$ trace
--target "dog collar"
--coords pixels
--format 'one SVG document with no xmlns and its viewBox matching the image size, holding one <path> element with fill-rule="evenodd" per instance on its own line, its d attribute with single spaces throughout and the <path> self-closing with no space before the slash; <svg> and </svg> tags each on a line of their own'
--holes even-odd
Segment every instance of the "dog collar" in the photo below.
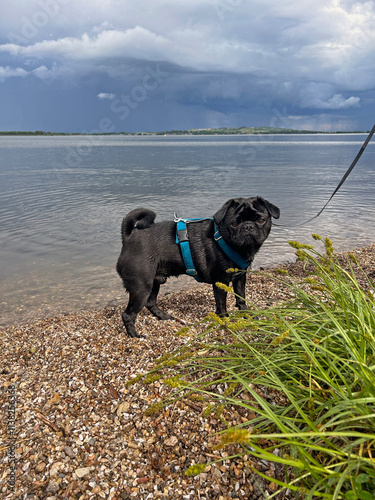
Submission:
<svg viewBox="0 0 375 500">
<path fill-rule="evenodd" d="M 224 253 L 234 262 L 242 269 L 244 270 L 248 268 L 249 264 L 239 253 L 228 245 L 224 240 L 217 227 L 216 222 L 214 222 L 214 228 L 215 232 L 214 237 L 215 241 L 217 242 Z"/>
<path fill-rule="evenodd" d="M 175 214 L 174 220 L 177 224 L 176 231 L 176 244 L 179 244 L 186 269 L 186 274 L 193 277 L 198 281 L 201 281 L 195 268 L 192 257 L 188 235 L 187 224 L 191 222 L 197 222 L 205 220 L 215 220 L 212 218 L 182 219 L 178 218 Z M 241 257 L 239 253 L 229 246 L 224 240 L 217 227 L 214 221 L 214 229 L 215 231 L 214 238 L 224 253 L 243 270 L 248 269 L 249 263 Z"/>
</svg>

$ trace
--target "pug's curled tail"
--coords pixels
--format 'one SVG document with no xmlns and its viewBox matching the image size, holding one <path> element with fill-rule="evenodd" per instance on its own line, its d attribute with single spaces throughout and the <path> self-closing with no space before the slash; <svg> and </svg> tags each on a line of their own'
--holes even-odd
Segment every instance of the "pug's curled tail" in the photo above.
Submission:
<svg viewBox="0 0 375 500">
<path fill-rule="evenodd" d="M 126 215 L 122 222 L 122 238 L 123 244 L 127 237 L 131 234 L 134 229 L 144 229 L 149 227 L 153 224 L 156 217 L 156 213 L 148 209 L 143 208 L 139 208 L 133 210 Z"/>
</svg>

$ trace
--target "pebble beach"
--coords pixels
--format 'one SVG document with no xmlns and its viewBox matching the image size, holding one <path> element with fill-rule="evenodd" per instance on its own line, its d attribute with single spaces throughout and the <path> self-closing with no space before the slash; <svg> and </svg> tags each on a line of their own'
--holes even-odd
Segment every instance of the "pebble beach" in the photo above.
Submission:
<svg viewBox="0 0 375 500">
<path fill-rule="evenodd" d="M 160 297 L 159 304 L 164 311 L 179 319 L 160 322 L 144 309 L 139 316 L 136 325 L 143 338 L 128 338 L 121 321 L 123 306 L 110 306 L 101 310 L 62 315 L 20 326 L 14 325 L 0 330 L 0 404 L 0 497 L 6 499 L 141 499 L 261 499 L 277 490 L 277 484 L 266 481 L 252 472 L 253 467 L 277 479 L 280 472 L 275 464 L 265 461 L 255 462 L 249 455 L 238 459 L 226 459 L 237 449 L 216 450 L 217 432 L 224 429 L 222 421 L 213 415 L 205 416 L 200 402 L 177 402 L 152 415 L 144 415 L 149 405 L 163 400 L 171 389 L 158 380 L 148 385 L 125 384 L 132 378 L 151 369 L 159 357 L 180 347 L 189 337 L 175 336 L 181 326 L 196 323 L 215 309 L 211 287 L 206 285 L 195 286 L 192 279 L 192 289 L 173 292 Z M 263 273 L 249 273 L 246 292 L 248 301 L 266 307 L 289 297 L 286 288 L 275 280 L 276 268 Z M 369 278 L 375 280 L 375 245 L 351 251 Z M 233 426 L 254 418 L 243 409 L 233 407 L 224 410 L 223 418 Z M 303 278 L 304 270 L 301 263 L 283 265 L 293 280 Z M 190 465 L 208 463 L 204 472 L 195 477 L 185 476 L 185 471 Z M 199 332 L 203 325 L 191 328 L 192 335 Z M 234 310 L 234 301 L 231 296 L 228 309 Z"/>
</svg>

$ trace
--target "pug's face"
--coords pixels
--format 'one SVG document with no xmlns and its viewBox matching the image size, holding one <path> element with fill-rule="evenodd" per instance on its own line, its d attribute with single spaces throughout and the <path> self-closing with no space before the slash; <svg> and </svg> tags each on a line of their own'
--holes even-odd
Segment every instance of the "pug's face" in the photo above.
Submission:
<svg viewBox="0 0 375 500">
<path fill-rule="evenodd" d="M 230 200 L 215 214 L 214 218 L 223 237 L 230 245 L 237 249 L 246 248 L 259 249 L 268 236 L 270 232 L 272 224 L 271 217 L 278 218 L 280 213 L 278 208 L 260 197 L 254 197 L 250 198 L 238 198 Z"/>
</svg>

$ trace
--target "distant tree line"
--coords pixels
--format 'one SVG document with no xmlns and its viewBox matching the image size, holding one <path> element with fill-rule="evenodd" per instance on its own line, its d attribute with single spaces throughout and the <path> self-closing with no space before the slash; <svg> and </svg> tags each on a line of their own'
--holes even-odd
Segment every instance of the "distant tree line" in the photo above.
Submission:
<svg viewBox="0 0 375 500">
<path fill-rule="evenodd" d="M 0 131 L 0 135 L 11 135 L 36 136 L 44 136 L 63 135 L 73 135 L 75 134 L 59 133 L 41 131 L 37 130 L 39 131 Z"/>
<path fill-rule="evenodd" d="M 363 131 L 341 131 L 329 132 L 305 130 L 298 130 L 282 128 L 268 127 L 248 127 L 245 126 L 237 128 L 214 128 L 200 129 L 178 130 L 174 130 L 155 132 L 128 132 L 106 133 L 93 133 L 95 134 L 79 133 L 47 132 L 38 130 L 36 131 L 0 131 L 0 136 L 62 136 L 85 135 L 128 135 L 132 136 L 136 135 L 141 136 L 158 135 L 156 136 L 175 135 L 238 135 L 271 134 L 326 134 L 355 133 L 363 133 Z"/>
</svg>

